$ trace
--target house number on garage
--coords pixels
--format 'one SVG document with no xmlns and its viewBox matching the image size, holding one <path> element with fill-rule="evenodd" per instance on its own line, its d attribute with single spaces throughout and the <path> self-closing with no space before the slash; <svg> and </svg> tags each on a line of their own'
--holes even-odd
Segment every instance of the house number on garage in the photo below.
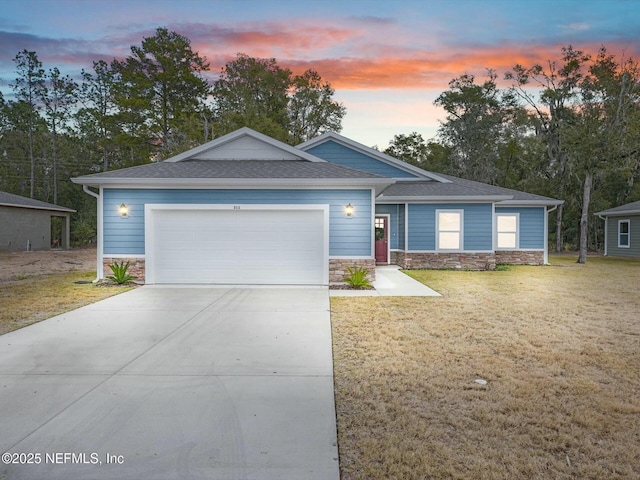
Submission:
<svg viewBox="0 0 640 480">
<path fill-rule="evenodd" d="M 236 205 L 234 205 L 233 208 L 235 210 L 240 210 L 241 208 L 240 206 Z"/>
</svg>

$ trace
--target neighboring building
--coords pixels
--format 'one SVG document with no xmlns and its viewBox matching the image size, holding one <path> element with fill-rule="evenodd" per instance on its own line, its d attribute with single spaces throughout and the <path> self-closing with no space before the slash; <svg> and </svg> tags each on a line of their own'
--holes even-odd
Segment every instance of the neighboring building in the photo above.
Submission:
<svg viewBox="0 0 640 480">
<path fill-rule="evenodd" d="M 594 214 L 605 220 L 605 247 L 604 254 L 610 256 L 640 257 L 640 201 L 637 201 L 599 212 Z"/>
<path fill-rule="evenodd" d="M 342 281 L 348 266 L 365 266 L 374 274 L 376 264 L 394 263 L 406 268 L 494 269 L 497 263 L 538 264 L 547 263 L 548 213 L 563 201 L 428 172 L 334 133 L 326 133 L 295 148 L 245 127 L 160 163 L 156 163 L 73 178 L 98 200 L 98 278 L 112 261 L 130 260 L 134 271 L 151 283 L 267 284 L 324 284 Z"/>
<path fill-rule="evenodd" d="M 75 210 L 44 202 L 0 191 L 0 251 L 33 250 L 45 250 L 55 246 L 69 250 L 70 214 L 75 212 Z M 52 239 L 51 217 L 59 217 L 63 220 L 59 238 Z"/>
</svg>

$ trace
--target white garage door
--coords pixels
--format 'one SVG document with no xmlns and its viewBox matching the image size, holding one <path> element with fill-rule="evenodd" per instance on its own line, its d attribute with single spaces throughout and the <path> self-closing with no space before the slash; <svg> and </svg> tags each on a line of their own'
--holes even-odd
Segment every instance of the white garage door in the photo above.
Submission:
<svg viewBox="0 0 640 480">
<path fill-rule="evenodd" d="M 168 284 L 297 284 L 319 285 L 327 283 L 328 257 L 328 241 L 325 227 L 327 206 L 305 206 L 303 210 L 298 206 L 225 206 L 147 205 L 145 226 L 146 264 L 147 283 Z"/>
</svg>

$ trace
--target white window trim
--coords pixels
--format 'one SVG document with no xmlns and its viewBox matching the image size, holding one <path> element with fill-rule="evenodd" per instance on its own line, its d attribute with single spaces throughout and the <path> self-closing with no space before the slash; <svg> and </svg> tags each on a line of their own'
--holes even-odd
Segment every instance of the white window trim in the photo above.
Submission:
<svg viewBox="0 0 640 480">
<path fill-rule="evenodd" d="M 520 250 L 520 212 L 497 212 L 496 215 L 495 225 L 496 243 L 496 250 L 507 251 L 511 251 Z M 515 232 L 516 236 L 515 247 L 503 248 L 499 247 L 498 243 L 499 241 L 498 220 L 500 216 L 516 216 L 516 230 Z M 506 233 L 513 233 L 511 232 L 503 232 Z"/>
<path fill-rule="evenodd" d="M 436 247 L 436 252 L 464 252 L 464 209 L 435 209 L 436 225 L 435 233 Z M 439 224 L 439 214 L 442 213 L 457 213 L 460 215 L 459 248 L 457 249 L 450 249 L 440 248 L 439 241 L 439 235 L 440 231 Z"/>
<path fill-rule="evenodd" d="M 617 233 L 618 237 L 618 248 L 630 248 L 631 246 L 631 228 L 630 219 L 623 219 L 618 221 Z M 625 234 L 627 237 L 627 244 L 622 246 L 621 241 L 621 235 L 623 235 L 621 232 L 621 225 L 625 222 L 628 226 L 627 230 L 629 231 Z"/>
</svg>

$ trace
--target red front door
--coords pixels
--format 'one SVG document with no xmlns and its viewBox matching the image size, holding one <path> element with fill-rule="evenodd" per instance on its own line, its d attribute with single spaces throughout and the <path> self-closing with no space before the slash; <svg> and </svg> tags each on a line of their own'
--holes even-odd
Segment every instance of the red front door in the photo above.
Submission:
<svg viewBox="0 0 640 480">
<path fill-rule="evenodd" d="M 376 263 L 388 263 L 388 217 L 375 217 L 375 257 Z"/>
</svg>

